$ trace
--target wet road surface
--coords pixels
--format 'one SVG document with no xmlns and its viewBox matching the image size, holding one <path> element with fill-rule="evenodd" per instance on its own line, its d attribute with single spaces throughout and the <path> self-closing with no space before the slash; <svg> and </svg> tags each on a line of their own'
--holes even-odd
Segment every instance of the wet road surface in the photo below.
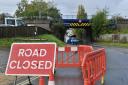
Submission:
<svg viewBox="0 0 128 85">
<path fill-rule="evenodd" d="M 105 78 L 105 85 L 128 85 L 128 49 L 121 48 L 109 47 L 104 47 L 106 48 L 107 58 L 107 70 Z M 56 75 L 55 79 L 56 79 L 55 83 L 57 84 L 55 85 L 83 85 L 83 81 L 81 71 L 80 69 L 75 69 L 71 68 L 69 69 L 57 69 Z M 0 49 L 0 65 L 2 65 L 6 64 L 8 58 L 8 54 L 9 50 L 7 49 Z M 33 85 L 38 85 L 38 78 L 36 78 L 32 80 Z M 48 79 L 49 78 L 46 78 L 46 82 Z M 18 83 L 22 83 L 20 82 L 22 81 L 18 82 Z M 26 83 L 22 84 L 22 85 L 26 85 L 24 84 Z M 95 84 L 98 85 L 100 84 Z"/>
<path fill-rule="evenodd" d="M 107 72 L 105 80 L 106 80 L 105 83 L 105 85 L 128 85 L 128 49 L 116 48 L 106 48 L 107 54 Z"/>
<path fill-rule="evenodd" d="M 8 60 L 9 54 L 9 52 L 10 50 L 6 48 L 0 48 L 0 73 L 5 71 L 6 65 Z"/>
</svg>

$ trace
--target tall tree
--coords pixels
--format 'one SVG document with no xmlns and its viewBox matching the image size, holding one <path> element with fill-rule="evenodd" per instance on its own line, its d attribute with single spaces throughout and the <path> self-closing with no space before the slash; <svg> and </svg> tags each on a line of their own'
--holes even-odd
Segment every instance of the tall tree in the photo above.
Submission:
<svg viewBox="0 0 128 85">
<path fill-rule="evenodd" d="M 93 36 L 95 39 L 99 38 L 99 37 L 103 32 L 104 34 L 105 28 L 106 24 L 107 26 L 107 20 L 108 22 L 107 17 L 107 11 L 105 9 L 97 11 L 96 16 L 95 14 L 92 18 L 92 21 L 93 25 L 92 23 L 93 31 Z"/>
<path fill-rule="evenodd" d="M 85 9 L 83 5 L 79 5 L 78 7 L 77 18 L 80 19 L 87 19 L 87 12 L 86 14 Z"/>
<path fill-rule="evenodd" d="M 86 13 L 83 5 L 80 5 L 78 6 L 77 19 L 87 19 L 87 13 Z M 80 28 L 81 29 L 75 29 L 75 33 L 80 40 L 83 40 L 84 38 L 83 34 L 84 36 L 85 34 L 85 30 Z"/>
</svg>

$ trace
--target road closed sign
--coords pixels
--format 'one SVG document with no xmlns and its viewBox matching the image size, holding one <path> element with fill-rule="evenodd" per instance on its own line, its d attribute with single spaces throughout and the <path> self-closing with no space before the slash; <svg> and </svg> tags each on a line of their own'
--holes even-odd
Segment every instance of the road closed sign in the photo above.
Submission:
<svg viewBox="0 0 128 85">
<path fill-rule="evenodd" d="M 55 63 L 56 48 L 56 44 L 54 43 L 16 43 L 12 44 L 9 57 L 7 65 L 5 74 L 8 75 L 18 75 L 35 76 L 49 76 L 49 74 L 51 70 L 54 71 Z"/>
</svg>

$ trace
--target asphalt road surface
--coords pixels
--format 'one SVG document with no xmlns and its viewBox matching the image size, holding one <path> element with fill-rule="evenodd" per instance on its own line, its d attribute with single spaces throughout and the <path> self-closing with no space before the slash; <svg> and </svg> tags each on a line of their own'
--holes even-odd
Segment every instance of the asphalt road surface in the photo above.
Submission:
<svg viewBox="0 0 128 85">
<path fill-rule="evenodd" d="M 105 85 L 128 85 L 128 49 L 116 48 L 112 48 L 112 47 L 110 48 L 106 48 L 107 54 L 107 70 Z"/>
<path fill-rule="evenodd" d="M 128 85 L 128 49 L 122 48 L 108 47 L 104 47 L 106 48 L 107 60 L 107 72 L 105 78 L 105 85 Z M 55 85 L 83 85 L 83 81 L 81 71 L 80 69 L 75 69 L 71 68 L 69 69 L 57 69 L 56 75 L 55 79 L 56 79 L 55 83 L 57 84 Z M 7 63 L 8 55 L 9 50 L 7 49 L 0 49 L 0 63 L 1 67 Z M 38 77 L 31 77 L 31 82 L 32 80 L 33 85 L 38 85 Z M 28 80 L 24 79 L 20 81 L 19 80 L 17 85 L 26 85 L 27 82 L 28 84 Z M 46 78 L 46 85 L 47 85 L 47 82 L 48 78 Z M 95 85 L 99 85 L 98 83 Z"/>
</svg>

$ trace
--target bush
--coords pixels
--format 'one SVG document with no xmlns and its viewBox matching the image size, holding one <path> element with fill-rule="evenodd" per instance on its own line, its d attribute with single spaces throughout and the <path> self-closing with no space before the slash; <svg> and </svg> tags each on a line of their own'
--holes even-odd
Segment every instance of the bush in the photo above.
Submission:
<svg viewBox="0 0 128 85">
<path fill-rule="evenodd" d="M 62 23 L 52 23 L 51 29 L 52 29 L 53 34 L 59 38 L 59 39 L 64 40 L 64 35 L 66 31 L 66 29 L 63 25 Z"/>
<path fill-rule="evenodd" d="M 127 37 L 125 35 L 120 41 L 120 42 L 125 43 L 127 43 Z"/>
</svg>

